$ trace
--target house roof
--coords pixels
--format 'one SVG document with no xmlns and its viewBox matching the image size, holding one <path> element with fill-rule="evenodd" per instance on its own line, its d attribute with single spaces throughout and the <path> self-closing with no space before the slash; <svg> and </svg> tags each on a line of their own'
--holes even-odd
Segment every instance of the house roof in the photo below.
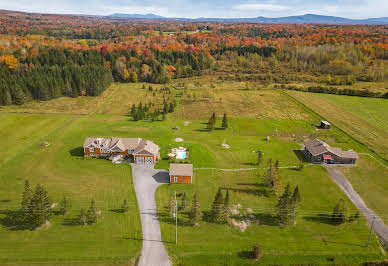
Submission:
<svg viewBox="0 0 388 266">
<path fill-rule="evenodd" d="M 134 154 L 138 155 L 142 154 L 149 155 L 157 155 L 159 152 L 159 146 L 152 142 L 153 141 L 145 140 L 141 140 L 138 147 L 134 150 Z"/>
<path fill-rule="evenodd" d="M 341 149 L 336 147 L 332 147 L 323 141 L 318 139 L 312 139 L 314 140 L 309 140 L 304 143 L 306 148 L 313 156 L 316 156 L 326 152 L 329 152 L 343 158 L 351 158 L 355 159 L 359 158 L 357 153 L 353 151 L 344 151 Z"/>
<path fill-rule="evenodd" d="M 191 164 L 170 164 L 170 169 L 169 171 L 170 175 L 185 176 L 192 176 L 193 174 L 193 165 Z"/>
<path fill-rule="evenodd" d="M 85 139 L 83 146 L 84 148 L 91 147 L 98 148 L 102 147 L 106 149 L 122 152 L 126 150 L 134 150 L 134 154 L 147 154 L 155 155 L 159 153 L 159 148 L 156 144 L 151 141 L 147 140 L 146 141 L 139 138 L 122 138 L 114 137 L 110 138 L 94 137 L 90 137 Z"/>
</svg>

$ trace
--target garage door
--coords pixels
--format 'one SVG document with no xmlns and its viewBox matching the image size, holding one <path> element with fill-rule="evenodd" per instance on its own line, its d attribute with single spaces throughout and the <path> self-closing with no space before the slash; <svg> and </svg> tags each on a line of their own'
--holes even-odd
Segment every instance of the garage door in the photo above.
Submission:
<svg viewBox="0 0 388 266">
<path fill-rule="evenodd" d="M 144 163 L 144 157 L 136 157 L 136 163 Z"/>
<path fill-rule="evenodd" d="M 146 157 L 145 162 L 148 163 L 153 163 L 153 158 L 151 157 Z"/>
</svg>

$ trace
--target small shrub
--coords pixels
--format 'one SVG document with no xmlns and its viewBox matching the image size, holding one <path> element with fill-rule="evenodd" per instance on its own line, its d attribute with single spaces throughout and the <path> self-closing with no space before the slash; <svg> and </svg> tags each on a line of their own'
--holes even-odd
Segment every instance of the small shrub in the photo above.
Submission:
<svg viewBox="0 0 388 266">
<path fill-rule="evenodd" d="M 260 245 L 259 244 L 255 244 L 253 247 L 252 253 L 253 259 L 258 260 L 258 261 L 261 260 L 263 254 L 262 253 L 262 249 Z"/>
</svg>

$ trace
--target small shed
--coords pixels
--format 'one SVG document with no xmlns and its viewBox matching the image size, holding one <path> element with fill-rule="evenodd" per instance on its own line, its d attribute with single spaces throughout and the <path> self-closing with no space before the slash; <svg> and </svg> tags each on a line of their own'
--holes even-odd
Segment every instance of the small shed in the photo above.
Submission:
<svg viewBox="0 0 388 266">
<path fill-rule="evenodd" d="M 170 183 L 192 183 L 193 171 L 193 165 L 191 164 L 170 164 L 169 174 L 170 176 Z"/>
<path fill-rule="evenodd" d="M 331 128 L 331 124 L 327 121 L 322 120 L 320 126 L 322 129 L 330 129 Z"/>
</svg>

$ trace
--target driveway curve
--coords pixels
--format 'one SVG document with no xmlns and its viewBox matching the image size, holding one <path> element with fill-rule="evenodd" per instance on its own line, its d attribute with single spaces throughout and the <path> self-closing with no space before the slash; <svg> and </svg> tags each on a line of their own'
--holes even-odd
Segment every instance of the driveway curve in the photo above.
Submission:
<svg viewBox="0 0 388 266">
<path fill-rule="evenodd" d="M 373 228 L 374 232 L 379 238 L 382 242 L 385 247 L 388 248 L 388 226 L 384 224 L 383 220 L 373 211 L 369 208 L 368 208 L 363 200 L 353 188 L 349 181 L 343 176 L 343 174 L 338 171 L 337 166 L 333 165 L 324 165 L 328 173 L 341 189 L 354 204 L 366 219 L 370 226 L 374 219 Z"/>
<path fill-rule="evenodd" d="M 132 173 L 135 190 L 141 218 L 143 240 L 141 257 L 138 266 L 167 266 L 171 265 L 168 255 L 162 241 L 160 227 L 158 219 L 155 198 L 155 191 L 158 186 L 165 183 L 169 183 L 169 176 L 167 171 L 154 169 L 153 165 L 141 164 L 131 164 L 132 168 Z"/>
</svg>

